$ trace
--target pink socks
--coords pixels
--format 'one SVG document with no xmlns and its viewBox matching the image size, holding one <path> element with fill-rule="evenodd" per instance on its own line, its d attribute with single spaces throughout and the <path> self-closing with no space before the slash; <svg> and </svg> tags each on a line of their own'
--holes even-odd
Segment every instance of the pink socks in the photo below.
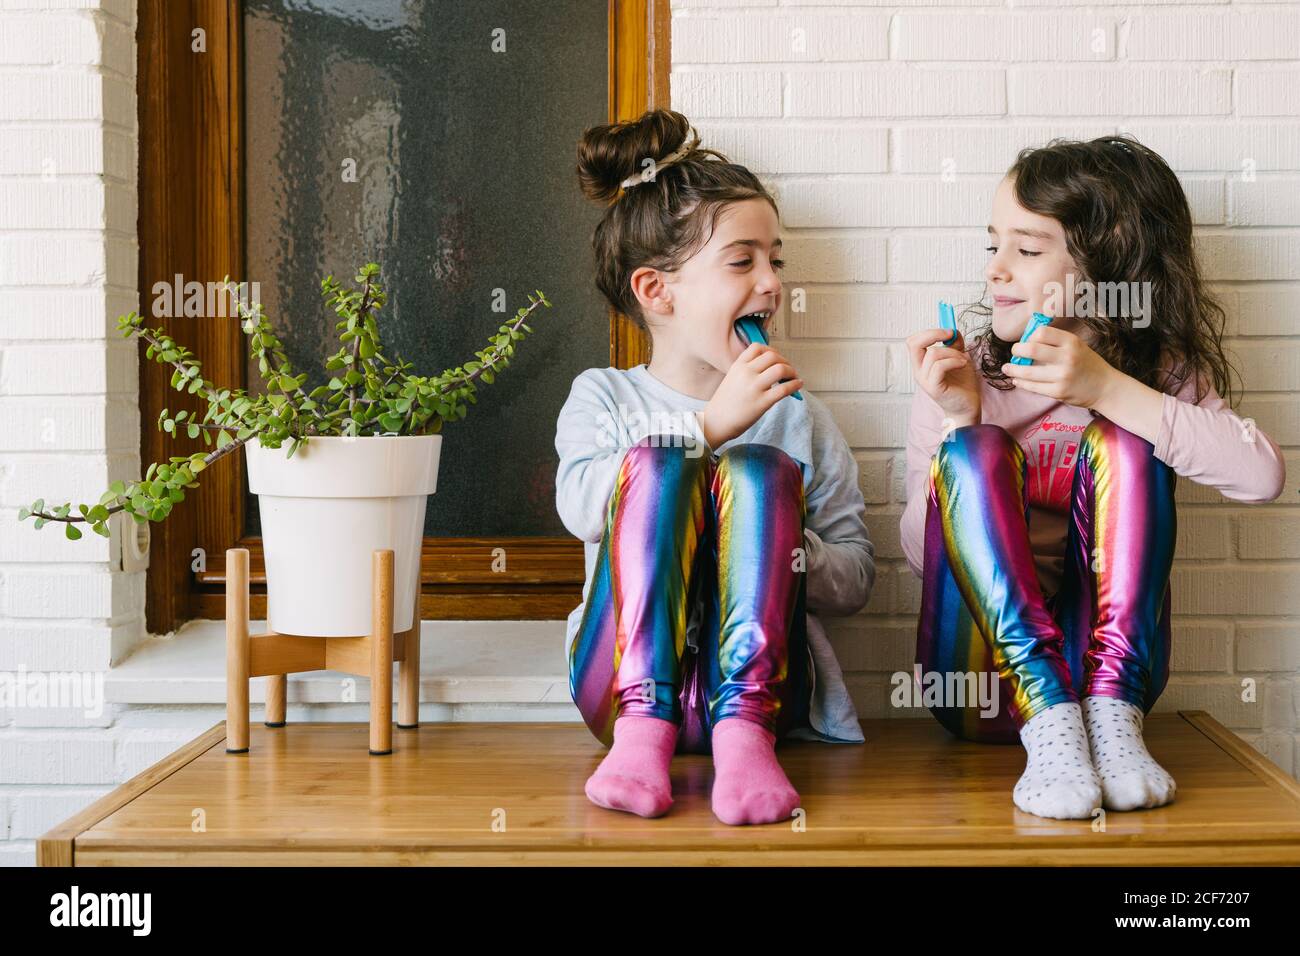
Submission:
<svg viewBox="0 0 1300 956">
<path fill-rule="evenodd" d="M 715 768 L 715 779 L 712 791 L 712 806 L 715 816 L 726 824 L 759 824 L 787 820 L 799 804 L 799 796 L 787 778 L 774 753 L 776 736 L 759 724 L 742 718 L 733 717 L 720 720 L 712 729 L 712 749 Z"/>
<path fill-rule="evenodd" d="M 614 742 L 609 752 L 586 783 L 585 793 L 592 802 L 604 808 L 631 812 L 643 817 L 657 817 L 666 812 L 672 803 L 669 767 L 676 744 L 678 725 L 673 722 L 653 717 L 626 715 L 616 718 L 614 725 Z"/>
<path fill-rule="evenodd" d="M 775 757 L 775 735 L 757 723 L 741 718 L 725 718 L 713 727 L 711 742 L 715 771 L 711 806 L 718 819 L 727 824 L 761 824 L 789 819 L 800 799 Z M 592 802 L 604 808 L 631 812 L 643 817 L 661 817 L 672 805 L 669 767 L 676 745 L 678 726 L 673 722 L 651 717 L 628 715 L 617 718 L 614 725 L 614 742 L 608 754 L 586 783 L 585 793 Z"/>
</svg>

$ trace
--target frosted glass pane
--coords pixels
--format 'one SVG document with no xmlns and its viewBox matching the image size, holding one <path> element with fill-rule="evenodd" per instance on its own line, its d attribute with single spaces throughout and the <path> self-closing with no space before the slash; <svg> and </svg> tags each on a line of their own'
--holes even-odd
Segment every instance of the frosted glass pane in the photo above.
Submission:
<svg viewBox="0 0 1300 956">
<path fill-rule="evenodd" d="M 438 491 L 430 500 L 425 533 L 432 536 L 564 535 L 554 504 L 555 420 L 574 376 L 587 367 L 609 365 L 607 311 L 592 281 L 590 238 L 600 210 L 582 199 L 573 171 L 576 142 L 585 128 L 607 120 L 607 4 L 602 0 L 571 2 L 388 0 L 245 0 L 244 19 L 247 280 L 260 282 L 260 296 L 296 370 L 312 372 L 309 388 L 327 381 L 322 361 L 337 348 L 333 314 L 320 299 L 319 281 L 326 273 L 349 282 L 364 261 L 379 262 L 389 301 L 379 320 L 385 345 L 428 375 L 465 363 L 539 287 L 554 305 L 541 311 L 508 369 L 483 388 L 465 420 L 445 425 Z M 248 499 L 248 533 L 260 534 L 255 498 Z M 491 311 L 497 289 L 504 290 L 505 312 Z M 261 384 L 253 366 L 248 381 Z"/>
</svg>

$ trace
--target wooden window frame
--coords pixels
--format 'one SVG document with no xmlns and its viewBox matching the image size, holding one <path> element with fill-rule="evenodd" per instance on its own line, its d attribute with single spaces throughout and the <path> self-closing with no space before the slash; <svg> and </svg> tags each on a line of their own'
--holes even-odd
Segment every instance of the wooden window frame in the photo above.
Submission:
<svg viewBox="0 0 1300 956">
<path fill-rule="evenodd" d="M 138 33 L 139 181 L 139 272 L 141 311 L 147 317 L 157 281 L 245 279 L 243 256 L 241 0 L 140 0 Z M 555 619 L 565 617 L 580 600 L 585 573 L 582 542 L 569 537 L 425 538 L 421 561 L 421 617 L 428 619 Z M 242 450 L 236 459 L 206 472 L 199 487 L 162 522 L 151 526 L 151 556 L 146 582 L 146 626 L 151 633 L 167 633 L 191 619 L 224 617 L 225 550 L 236 545 L 250 549 L 251 614 L 258 619 L 266 615 L 265 571 L 260 537 L 244 537 L 246 478 Z M 647 108 L 669 105 L 670 0 L 609 0 L 609 121 L 636 118 Z M 176 339 L 191 349 L 209 379 L 225 387 L 247 386 L 245 340 L 235 321 L 171 316 L 163 321 Z M 170 389 L 168 370 L 146 358 L 140 347 L 141 457 L 145 464 L 204 449 L 202 442 L 167 435 L 156 428 L 161 409 L 201 411 L 201 399 Z M 610 364 L 624 369 L 648 360 L 649 340 L 627 317 L 610 310 Z M 508 571 L 492 572 L 493 548 L 508 549 Z M 206 50 L 194 52 L 195 31 L 201 29 Z"/>
</svg>

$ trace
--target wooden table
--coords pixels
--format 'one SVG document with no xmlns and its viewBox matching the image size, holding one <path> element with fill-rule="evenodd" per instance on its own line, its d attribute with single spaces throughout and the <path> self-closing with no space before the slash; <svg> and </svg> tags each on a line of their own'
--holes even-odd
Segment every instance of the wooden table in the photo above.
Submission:
<svg viewBox="0 0 1300 956">
<path fill-rule="evenodd" d="M 804 818 L 760 827 L 729 827 L 716 820 L 708 807 L 713 765 L 706 755 L 678 755 L 671 770 L 676 803 L 666 816 L 652 821 L 595 807 L 583 794 L 583 782 L 606 752 L 581 723 L 434 723 L 395 733 L 391 756 L 368 756 L 366 724 L 302 723 L 274 729 L 254 724 L 249 754 L 227 755 L 223 722 L 40 838 L 36 854 L 41 865 L 625 864 L 1108 865 L 1300 865 L 1300 784 L 1202 711 L 1184 711 L 1147 717 L 1147 746 L 1179 783 L 1175 803 L 1159 809 L 1106 813 L 1103 821 L 1054 821 L 1023 813 L 1012 804 L 1011 792 L 1025 761 L 1017 745 L 982 745 L 956 740 L 931 719 L 864 720 L 865 746 L 783 741 L 777 753 L 803 800 Z"/>
</svg>

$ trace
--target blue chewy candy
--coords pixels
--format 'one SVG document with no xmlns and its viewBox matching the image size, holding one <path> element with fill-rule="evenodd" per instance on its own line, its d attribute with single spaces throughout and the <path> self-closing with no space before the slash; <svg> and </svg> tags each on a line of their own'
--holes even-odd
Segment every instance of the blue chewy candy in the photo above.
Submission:
<svg viewBox="0 0 1300 956">
<path fill-rule="evenodd" d="M 1039 328 L 1052 322 L 1051 317 L 1035 311 L 1031 320 L 1028 324 L 1020 340 L 1023 343 L 1029 340 L 1030 336 Z M 1009 364 L 1024 365 L 1032 365 L 1032 359 L 1025 356 L 1013 356 Z"/>
<path fill-rule="evenodd" d="M 948 346 L 952 345 L 957 339 L 957 331 L 953 307 L 948 302 L 939 301 L 939 318 L 941 327 L 953 333 L 945 340 L 941 344 Z"/>
</svg>

